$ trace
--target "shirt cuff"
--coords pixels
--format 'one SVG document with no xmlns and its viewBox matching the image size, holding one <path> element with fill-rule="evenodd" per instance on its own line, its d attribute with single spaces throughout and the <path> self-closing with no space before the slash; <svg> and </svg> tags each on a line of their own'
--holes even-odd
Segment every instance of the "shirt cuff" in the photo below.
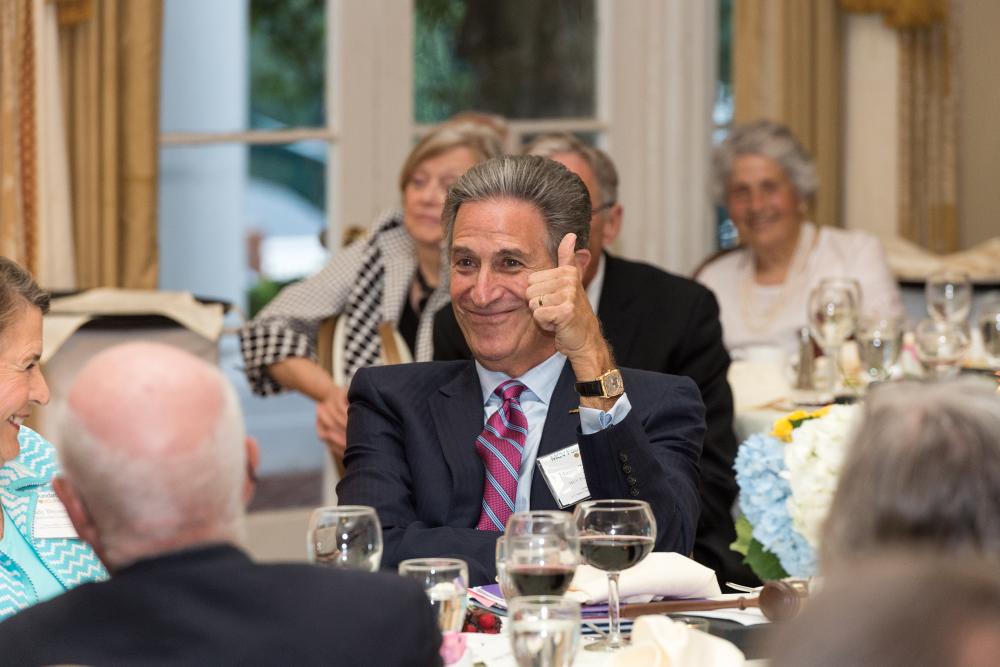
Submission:
<svg viewBox="0 0 1000 667">
<path fill-rule="evenodd" d="M 592 434 L 618 424 L 629 414 L 631 407 L 627 394 L 622 394 L 608 412 L 599 409 L 580 406 L 579 412 L 581 431 L 584 435 Z"/>
</svg>

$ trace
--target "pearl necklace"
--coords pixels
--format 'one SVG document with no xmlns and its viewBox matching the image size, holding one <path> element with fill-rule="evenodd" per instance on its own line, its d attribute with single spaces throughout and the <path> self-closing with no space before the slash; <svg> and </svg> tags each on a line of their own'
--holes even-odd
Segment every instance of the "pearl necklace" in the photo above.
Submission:
<svg viewBox="0 0 1000 667">
<path fill-rule="evenodd" d="M 818 240 L 819 234 L 811 224 L 803 223 L 800 232 L 800 237 L 788 269 L 777 296 L 766 309 L 758 307 L 754 288 L 756 284 L 754 273 L 755 264 L 752 251 L 747 247 L 747 256 L 740 282 L 740 310 L 742 319 L 748 330 L 756 334 L 764 332 L 776 320 L 777 316 L 785 307 L 788 301 L 787 296 L 792 287 L 799 284 L 798 278 L 805 270 L 807 261 Z"/>
</svg>

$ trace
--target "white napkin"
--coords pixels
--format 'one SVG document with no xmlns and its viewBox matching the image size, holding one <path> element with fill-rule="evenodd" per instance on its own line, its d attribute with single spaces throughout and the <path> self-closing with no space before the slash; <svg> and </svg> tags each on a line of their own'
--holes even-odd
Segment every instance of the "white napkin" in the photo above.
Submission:
<svg viewBox="0 0 1000 667">
<path fill-rule="evenodd" d="M 733 667 L 745 664 L 745 656 L 731 643 L 723 639 L 689 628 L 662 615 L 650 615 L 637 618 L 631 631 L 631 645 L 615 654 L 610 663 L 610 667 Z"/>
<path fill-rule="evenodd" d="M 622 572 L 619 579 L 620 599 L 637 602 L 647 602 L 657 596 L 676 598 L 701 598 L 719 595 L 720 591 L 714 571 L 678 553 L 656 552 L 650 554 L 636 566 Z M 566 596 L 585 604 L 594 604 L 608 601 L 608 573 L 588 565 L 579 565 Z"/>
<path fill-rule="evenodd" d="M 730 365 L 728 377 L 734 400 L 734 412 L 739 413 L 770 405 L 787 400 L 792 393 L 785 366 L 775 363 L 749 360 L 745 361 L 733 361 Z"/>
</svg>

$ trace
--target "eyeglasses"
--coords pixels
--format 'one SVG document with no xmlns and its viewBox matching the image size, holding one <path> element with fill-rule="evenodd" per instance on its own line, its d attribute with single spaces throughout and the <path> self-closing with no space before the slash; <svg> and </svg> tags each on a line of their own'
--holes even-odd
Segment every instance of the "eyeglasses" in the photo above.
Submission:
<svg viewBox="0 0 1000 667">
<path fill-rule="evenodd" d="M 603 211 L 611 209 L 616 203 L 616 201 L 612 200 L 592 209 L 592 216 L 602 212 Z"/>
</svg>

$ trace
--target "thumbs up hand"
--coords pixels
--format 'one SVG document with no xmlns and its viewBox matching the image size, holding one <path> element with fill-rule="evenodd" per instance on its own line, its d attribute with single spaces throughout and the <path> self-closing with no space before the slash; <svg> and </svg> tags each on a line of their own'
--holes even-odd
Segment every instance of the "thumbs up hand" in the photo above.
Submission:
<svg viewBox="0 0 1000 667">
<path fill-rule="evenodd" d="M 589 252 L 585 250 L 575 251 L 576 235 L 571 233 L 563 237 L 558 248 L 558 262 L 556 267 L 534 272 L 528 278 L 528 288 L 525 294 L 536 324 L 544 330 L 554 335 L 556 349 L 569 359 L 579 380 L 592 379 L 613 367 L 610 352 L 601 332 L 600 324 L 592 309 L 582 282 L 582 273 Z M 578 266 L 578 260 L 583 261 L 583 266 Z"/>
</svg>

